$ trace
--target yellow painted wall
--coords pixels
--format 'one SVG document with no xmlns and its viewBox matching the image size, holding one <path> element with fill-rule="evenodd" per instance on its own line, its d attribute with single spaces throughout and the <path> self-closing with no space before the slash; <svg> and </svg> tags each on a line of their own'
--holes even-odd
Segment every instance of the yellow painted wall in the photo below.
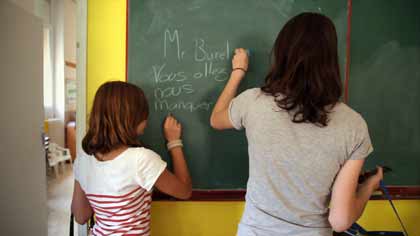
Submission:
<svg viewBox="0 0 420 236">
<path fill-rule="evenodd" d="M 88 0 L 87 27 L 88 32 L 87 39 L 87 110 L 89 111 L 92 104 L 95 93 L 98 87 L 105 82 L 111 80 L 125 80 L 125 68 L 126 22 L 126 0 Z"/>
<path fill-rule="evenodd" d="M 398 220 L 394 214 L 391 206 L 388 201 L 373 200 L 369 202 L 362 217 L 358 222 L 367 229 L 372 230 L 397 230 L 402 230 Z M 409 235 L 414 236 L 420 236 L 420 200 L 399 200 L 394 202 L 394 206 L 395 205 L 402 220 L 407 229 Z"/>
<path fill-rule="evenodd" d="M 126 6 L 126 0 L 88 0 L 88 30 L 87 63 L 87 98 L 88 110 L 91 106 L 94 95 L 98 87 L 107 80 L 125 80 Z M 241 216 L 244 202 L 201 202 L 179 201 L 155 201 L 152 205 L 152 236 L 167 236 L 171 235 L 182 236 L 216 236 L 235 235 L 237 225 Z M 400 230 L 399 224 L 387 201 L 370 201 L 362 218 L 358 222 L 369 230 L 385 229 L 390 230 Z M 420 200 L 395 201 L 395 203 L 405 224 L 411 236 L 420 235 Z"/>
<path fill-rule="evenodd" d="M 155 201 L 152 205 L 152 236 L 159 236 L 177 235 L 182 236 L 214 236 L 235 235 L 236 229 L 242 213 L 244 204 L 243 202 L 209 202 Z M 369 201 L 362 218 L 357 222 L 368 230 L 391 230 L 400 231 L 402 230 L 396 217 L 394 214 L 390 205 L 387 201 L 377 200 Z M 400 200 L 394 202 L 410 236 L 420 236 L 420 200 Z"/>
</svg>

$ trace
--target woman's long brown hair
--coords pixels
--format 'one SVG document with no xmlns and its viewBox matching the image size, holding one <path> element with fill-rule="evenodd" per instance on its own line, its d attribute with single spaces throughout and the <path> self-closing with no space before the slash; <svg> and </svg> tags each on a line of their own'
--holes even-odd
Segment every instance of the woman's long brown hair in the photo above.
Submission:
<svg viewBox="0 0 420 236">
<path fill-rule="evenodd" d="M 329 109 L 339 101 L 342 93 L 342 85 L 338 63 L 337 42 L 337 37 L 335 28 L 333 22 L 328 18 L 320 14 L 314 13 L 302 13 L 289 20 L 278 35 L 272 50 L 272 61 L 271 69 L 265 79 L 265 84 L 261 89 L 266 93 L 274 96 L 278 107 L 287 110 L 292 116 L 292 121 L 296 123 L 308 122 L 313 123 L 319 126 L 326 126 L 328 122 L 328 117 Z"/>
<path fill-rule="evenodd" d="M 82 142 L 82 147 L 85 152 L 90 155 L 94 155 L 98 153 L 103 154 L 107 153 L 116 148 L 123 145 L 131 147 L 141 146 L 136 129 L 141 122 L 147 119 L 149 112 L 148 104 L 145 96 L 142 90 L 137 86 L 127 83 L 119 81 L 112 81 L 101 85 L 95 96 L 89 119 L 89 125 L 87 133 Z"/>
</svg>

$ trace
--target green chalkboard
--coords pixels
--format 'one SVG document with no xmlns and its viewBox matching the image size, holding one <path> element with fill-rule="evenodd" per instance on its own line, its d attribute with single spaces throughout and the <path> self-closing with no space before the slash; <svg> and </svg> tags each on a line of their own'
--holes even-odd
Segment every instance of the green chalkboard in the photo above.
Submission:
<svg viewBox="0 0 420 236">
<path fill-rule="evenodd" d="M 347 1 L 311 0 L 241 0 L 186 0 L 182 1 L 160 0 L 130 0 L 128 10 L 128 81 L 138 85 L 144 89 L 150 103 L 151 113 L 143 141 L 148 144 L 166 160 L 170 162 L 163 140 L 161 126 L 165 116 L 171 111 L 184 125 L 183 137 L 187 161 L 191 171 L 194 189 L 245 189 L 248 175 L 248 159 L 246 138 L 243 132 L 231 131 L 214 131 L 209 125 L 210 113 L 218 96 L 223 88 L 230 73 L 232 52 L 237 47 L 249 48 L 251 52 L 249 73 L 241 87 L 241 91 L 247 88 L 260 86 L 268 69 L 270 50 L 279 31 L 290 18 L 304 11 L 320 12 L 330 17 L 336 25 L 339 41 L 340 63 L 344 69 L 347 23 Z"/>
<path fill-rule="evenodd" d="M 370 1 L 353 0 L 351 51 L 351 62 L 349 94 L 349 104 L 361 113 L 367 121 L 375 150 L 373 154 L 368 160 L 368 165 L 372 168 L 379 163 L 386 164 L 395 170 L 384 178 L 386 183 L 392 185 L 420 185 L 420 33 L 420 1 L 416 0 L 394 1 L 368 0 Z"/>
</svg>

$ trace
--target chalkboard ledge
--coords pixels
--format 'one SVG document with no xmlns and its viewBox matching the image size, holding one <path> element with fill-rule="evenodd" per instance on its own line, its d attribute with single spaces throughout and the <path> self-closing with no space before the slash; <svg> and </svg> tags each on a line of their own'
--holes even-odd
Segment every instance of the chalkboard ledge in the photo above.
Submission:
<svg viewBox="0 0 420 236">
<path fill-rule="evenodd" d="M 401 200 L 420 199 L 420 186 L 387 186 L 387 188 L 392 198 L 393 199 L 397 200 Z M 386 200 L 386 197 L 382 194 L 378 195 L 373 195 L 370 200 Z"/>
<path fill-rule="evenodd" d="M 240 189 L 238 190 L 193 190 L 191 198 L 186 201 L 244 201 L 245 199 L 246 189 Z M 420 199 L 420 186 L 387 186 L 392 199 L 401 200 Z M 163 193 L 158 191 L 154 191 L 152 197 L 154 201 L 180 201 Z M 387 200 L 383 194 L 376 194 L 371 197 L 371 200 Z"/>
<path fill-rule="evenodd" d="M 193 190 L 191 198 L 186 201 L 244 201 L 245 199 L 246 190 L 244 189 L 239 189 L 237 190 Z M 179 200 L 158 191 L 154 191 L 152 197 L 153 200 L 164 201 L 168 200 L 177 201 L 182 201 L 184 200 Z"/>
</svg>

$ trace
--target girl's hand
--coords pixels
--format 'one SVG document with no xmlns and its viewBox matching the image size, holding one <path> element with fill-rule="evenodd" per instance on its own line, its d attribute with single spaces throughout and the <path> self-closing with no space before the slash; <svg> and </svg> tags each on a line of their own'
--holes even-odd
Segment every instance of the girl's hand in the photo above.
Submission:
<svg viewBox="0 0 420 236">
<path fill-rule="evenodd" d="M 232 60 L 232 69 L 235 71 L 233 72 L 240 72 L 244 74 L 248 69 L 248 54 L 246 50 L 242 48 L 238 48 L 236 49 L 235 50 L 235 54 Z M 235 70 L 233 69 L 238 69 L 236 68 L 240 68 L 244 70 L 245 71 L 239 70 Z"/>
<path fill-rule="evenodd" d="M 164 133 L 165 139 L 169 142 L 175 140 L 180 139 L 181 135 L 182 127 L 180 123 L 171 115 L 168 115 L 164 123 Z"/>
<path fill-rule="evenodd" d="M 371 187 L 375 190 L 379 188 L 380 181 L 383 179 L 383 168 L 378 166 L 377 169 L 377 173 L 375 175 L 371 176 L 366 180 Z"/>
</svg>

